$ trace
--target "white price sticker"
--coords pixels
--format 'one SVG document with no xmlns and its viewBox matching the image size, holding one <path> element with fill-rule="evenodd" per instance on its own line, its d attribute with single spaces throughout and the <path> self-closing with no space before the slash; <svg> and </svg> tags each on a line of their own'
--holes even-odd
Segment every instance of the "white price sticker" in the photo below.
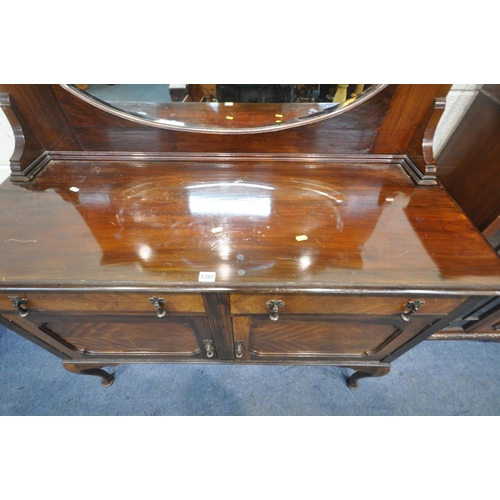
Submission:
<svg viewBox="0 0 500 500">
<path fill-rule="evenodd" d="M 215 282 L 216 278 L 216 273 L 214 272 L 200 272 L 198 281 L 201 282 Z"/>
</svg>

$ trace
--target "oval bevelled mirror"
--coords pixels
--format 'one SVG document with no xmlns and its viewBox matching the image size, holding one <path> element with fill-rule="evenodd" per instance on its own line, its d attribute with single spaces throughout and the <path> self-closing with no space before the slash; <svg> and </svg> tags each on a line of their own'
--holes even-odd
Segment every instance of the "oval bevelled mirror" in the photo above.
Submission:
<svg viewBox="0 0 500 500">
<path fill-rule="evenodd" d="M 363 103 L 384 88 L 385 84 L 60 84 L 63 88 L 94 106 L 126 119 L 152 126 L 169 129 L 207 133 L 255 133 L 279 130 L 329 118 L 347 111 Z"/>
</svg>

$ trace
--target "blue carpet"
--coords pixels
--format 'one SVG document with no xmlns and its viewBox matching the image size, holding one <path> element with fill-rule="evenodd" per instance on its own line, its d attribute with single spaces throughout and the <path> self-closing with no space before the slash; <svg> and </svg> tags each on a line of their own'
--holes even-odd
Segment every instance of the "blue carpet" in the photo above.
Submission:
<svg viewBox="0 0 500 500">
<path fill-rule="evenodd" d="M 183 364 L 123 365 L 110 369 L 116 372 L 115 383 L 108 388 L 101 387 L 100 378 L 72 374 L 63 369 L 59 359 L 22 337 L 0 326 L 0 416 L 15 416 L 125 415 L 134 416 L 160 415 L 269 416 L 296 416 L 446 415 L 500 415 L 500 344 L 484 342 L 426 341 L 394 362 L 390 373 L 383 378 L 361 380 L 359 390 L 351 391 L 346 387 L 345 380 L 351 370 L 328 366 L 279 366 Z"/>
</svg>

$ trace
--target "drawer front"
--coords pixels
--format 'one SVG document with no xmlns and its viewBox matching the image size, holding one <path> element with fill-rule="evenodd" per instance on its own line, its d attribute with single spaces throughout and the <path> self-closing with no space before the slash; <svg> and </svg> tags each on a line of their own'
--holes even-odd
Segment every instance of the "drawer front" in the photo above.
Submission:
<svg viewBox="0 0 500 500">
<path fill-rule="evenodd" d="M 204 313 L 205 309 L 202 295 L 198 294 L 140 293 L 101 293 L 96 292 L 90 293 L 70 292 L 66 293 L 56 292 L 38 292 L 24 291 L 19 293 L 14 292 L 0 295 L 0 311 L 13 311 L 13 302 L 8 298 L 17 296 L 28 300 L 27 304 L 20 307 L 28 307 L 34 311 L 45 312 L 68 312 L 111 313 L 148 313 L 155 317 L 158 312 L 149 299 L 155 297 L 165 300 L 164 310 L 168 313 Z"/>
<path fill-rule="evenodd" d="M 403 296 L 350 295 L 302 294 L 278 294 L 274 295 L 258 294 L 231 294 L 230 299 L 231 311 L 232 315 L 255 314 L 269 314 L 272 310 L 267 304 L 273 301 L 281 301 L 284 305 L 280 305 L 278 312 L 280 316 L 290 314 L 356 314 L 393 315 L 405 312 L 407 303 L 411 301 L 420 300 L 424 302 L 415 314 L 436 315 L 446 315 L 465 301 L 468 297 L 429 297 L 413 295 Z"/>
</svg>

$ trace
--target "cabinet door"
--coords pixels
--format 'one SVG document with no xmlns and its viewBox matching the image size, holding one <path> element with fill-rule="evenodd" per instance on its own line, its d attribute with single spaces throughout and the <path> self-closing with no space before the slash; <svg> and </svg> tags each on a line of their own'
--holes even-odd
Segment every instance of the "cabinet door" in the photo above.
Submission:
<svg viewBox="0 0 500 500">
<path fill-rule="evenodd" d="M 267 360 L 340 361 L 349 359 L 356 360 L 379 360 L 389 354 L 419 333 L 438 318 L 429 316 L 412 317 L 410 322 L 403 321 L 399 316 L 351 315 L 318 318 L 311 315 L 280 317 L 278 322 L 270 321 L 269 316 L 233 316 L 235 347 L 238 358 L 244 360 Z"/>
<path fill-rule="evenodd" d="M 151 358 L 200 359 L 216 358 L 217 356 L 206 317 L 186 316 L 176 316 L 157 318 L 149 316 L 131 315 L 115 316 L 111 315 L 43 314 L 34 312 L 28 319 L 37 326 L 40 331 L 54 339 L 69 350 L 84 356 L 118 356 L 122 357 L 139 356 L 143 359 Z"/>
</svg>

